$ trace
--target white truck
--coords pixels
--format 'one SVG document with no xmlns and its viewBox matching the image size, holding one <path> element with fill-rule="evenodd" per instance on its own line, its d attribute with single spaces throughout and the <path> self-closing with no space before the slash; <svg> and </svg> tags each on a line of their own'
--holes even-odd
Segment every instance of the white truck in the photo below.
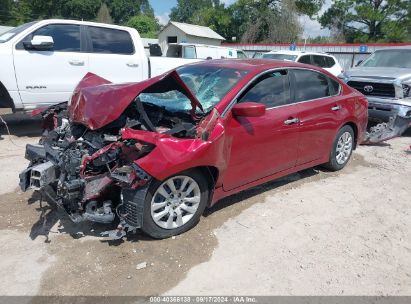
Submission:
<svg viewBox="0 0 411 304">
<path fill-rule="evenodd" d="M 186 59 L 159 57 L 147 57 L 139 33 L 133 28 L 89 22 L 53 19 L 27 23 L 0 35 L 0 108 L 11 108 L 15 111 L 29 111 L 37 108 L 68 101 L 77 83 L 89 72 L 96 74 L 114 83 L 137 82 L 159 75 L 169 70 L 187 63 L 198 61 L 197 59 Z"/>
<path fill-rule="evenodd" d="M 219 46 L 199 44 L 187 43 L 169 43 L 165 56 L 170 57 L 178 58 L 197 59 L 213 59 L 236 58 L 248 58 L 244 51 L 233 48 Z"/>
</svg>

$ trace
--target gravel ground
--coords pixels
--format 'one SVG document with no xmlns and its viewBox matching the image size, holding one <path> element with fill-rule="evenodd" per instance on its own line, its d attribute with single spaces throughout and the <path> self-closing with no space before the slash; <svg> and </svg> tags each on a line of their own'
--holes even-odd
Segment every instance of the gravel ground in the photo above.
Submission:
<svg viewBox="0 0 411 304">
<path fill-rule="evenodd" d="M 411 155 L 405 151 L 411 143 L 411 132 L 384 145 L 359 147 L 348 166 L 343 171 L 333 173 L 317 168 L 301 172 L 225 199 L 206 212 L 199 225 L 190 231 L 173 239 L 156 241 L 138 233 L 121 242 L 109 241 L 97 235 L 107 227 L 90 224 L 74 225 L 65 217 L 60 221 L 58 212 L 41 203 L 33 193 L 21 193 L 18 189 L 18 172 L 26 166 L 24 158 L 24 145 L 38 141 L 40 121 L 22 116 L 4 115 L 9 124 L 12 136 L 7 136 L 4 126 L 0 124 L 0 240 L 2 247 L 0 254 L 0 273 L 9 275 L 7 280 L 0 280 L 0 295 L 151 295 L 162 294 L 185 295 L 251 295 L 411 295 L 411 193 L 410 189 Z"/>
</svg>

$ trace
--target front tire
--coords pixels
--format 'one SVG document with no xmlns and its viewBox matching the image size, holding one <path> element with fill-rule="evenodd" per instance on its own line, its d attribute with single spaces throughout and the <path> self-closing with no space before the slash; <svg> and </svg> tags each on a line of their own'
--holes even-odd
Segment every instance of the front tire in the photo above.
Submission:
<svg viewBox="0 0 411 304">
<path fill-rule="evenodd" d="M 168 178 L 163 181 L 156 181 L 152 182 L 146 196 L 144 204 L 144 209 L 143 224 L 141 228 L 145 233 L 154 238 L 159 239 L 167 238 L 173 236 L 186 232 L 195 226 L 198 222 L 207 204 L 209 195 L 209 187 L 206 179 L 200 171 L 196 170 L 190 170 L 175 175 Z"/>
<path fill-rule="evenodd" d="M 336 171 L 340 170 L 345 167 L 351 157 L 354 145 L 354 132 L 351 126 L 345 125 L 338 132 L 334 141 L 331 149 L 330 158 L 329 162 L 324 166 L 331 171 Z"/>
</svg>

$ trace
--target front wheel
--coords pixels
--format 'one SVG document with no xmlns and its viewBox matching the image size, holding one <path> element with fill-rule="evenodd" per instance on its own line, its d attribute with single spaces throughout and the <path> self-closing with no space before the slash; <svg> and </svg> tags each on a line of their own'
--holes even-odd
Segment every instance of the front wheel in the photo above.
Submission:
<svg viewBox="0 0 411 304">
<path fill-rule="evenodd" d="M 150 236 L 158 239 L 167 238 L 187 231 L 196 225 L 207 204 L 209 195 L 209 189 L 206 178 L 199 171 L 191 170 L 170 177 L 163 181 L 156 181 L 151 184 L 145 199 L 143 224 L 141 229 Z"/>
<path fill-rule="evenodd" d="M 351 156 L 353 150 L 354 142 L 354 132 L 351 126 L 346 125 L 339 130 L 334 141 L 331 149 L 330 158 L 329 162 L 324 166 L 332 171 L 336 171 L 340 170 L 345 167 L 349 160 Z"/>
</svg>

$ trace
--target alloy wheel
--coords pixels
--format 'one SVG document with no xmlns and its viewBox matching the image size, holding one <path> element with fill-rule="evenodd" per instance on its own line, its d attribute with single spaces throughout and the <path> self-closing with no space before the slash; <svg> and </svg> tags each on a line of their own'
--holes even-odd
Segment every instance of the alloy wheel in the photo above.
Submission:
<svg viewBox="0 0 411 304">
<path fill-rule="evenodd" d="M 151 216 L 156 225 L 165 229 L 174 229 L 182 226 L 190 220 L 194 215 L 199 207 L 201 199 L 201 193 L 199 185 L 193 178 L 183 175 L 178 176 L 173 176 L 162 183 L 157 189 L 152 197 L 151 206 Z"/>
<path fill-rule="evenodd" d="M 349 158 L 351 154 L 353 145 L 353 140 L 352 135 L 348 132 L 344 132 L 339 138 L 337 143 L 336 150 L 336 161 L 339 165 L 346 163 Z"/>
</svg>

